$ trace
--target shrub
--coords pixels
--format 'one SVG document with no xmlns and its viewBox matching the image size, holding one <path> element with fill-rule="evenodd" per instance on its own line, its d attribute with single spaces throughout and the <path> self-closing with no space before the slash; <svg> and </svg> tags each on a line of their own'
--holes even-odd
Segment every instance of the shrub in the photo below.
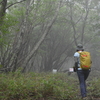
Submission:
<svg viewBox="0 0 100 100">
<path fill-rule="evenodd" d="M 41 99 L 46 100 L 80 100 L 82 99 L 78 97 L 79 92 L 78 85 L 79 87 L 78 81 L 73 75 L 69 76 L 67 74 L 63 73 L 51 74 L 53 73 L 37 73 L 21 74 L 20 72 L 16 72 L 14 73 L 10 73 L 6 75 L 7 74 L 0 74 L 0 100 L 43 100 Z M 97 79 L 92 82 L 89 81 L 89 87 L 88 85 L 89 94 L 90 98 L 97 98 L 100 97 L 100 92 L 99 94 L 100 89 L 99 85 L 100 81 L 99 79 Z M 92 100 L 94 99 L 90 99 Z"/>
</svg>

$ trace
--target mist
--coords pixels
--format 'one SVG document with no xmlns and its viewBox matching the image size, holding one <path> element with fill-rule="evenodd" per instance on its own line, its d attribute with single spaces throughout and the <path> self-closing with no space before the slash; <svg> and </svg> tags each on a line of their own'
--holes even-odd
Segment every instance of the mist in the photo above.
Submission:
<svg viewBox="0 0 100 100">
<path fill-rule="evenodd" d="M 100 38 L 100 20 L 100 4 L 99 0 L 86 0 L 82 1 L 78 0 L 34 0 L 36 1 L 29 0 L 23 1 L 25 0 L 19 1 L 6 0 L 4 1 L 3 1 L 5 5 L 4 6 L 1 2 L 0 7 L 4 9 L 0 9 L 0 20 L 1 18 L 0 25 L 0 68 L 1 72 L 14 72 L 18 70 L 21 70 L 21 72 L 52 72 L 53 69 L 55 69 L 59 72 L 62 72 L 69 69 L 69 68 L 74 66 L 73 56 L 76 50 L 76 46 L 80 43 L 83 44 L 84 50 L 88 51 L 91 53 L 92 61 L 92 69 L 98 71 L 100 70 L 99 64 L 100 46 L 100 42 L 99 44 Z"/>
</svg>

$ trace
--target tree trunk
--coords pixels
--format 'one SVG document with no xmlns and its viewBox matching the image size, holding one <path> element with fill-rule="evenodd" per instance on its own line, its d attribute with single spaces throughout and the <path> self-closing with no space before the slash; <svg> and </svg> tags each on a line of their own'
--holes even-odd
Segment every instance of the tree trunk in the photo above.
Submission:
<svg viewBox="0 0 100 100">
<path fill-rule="evenodd" d="M 87 0 L 86 1 L 86 13 L 83 24 L 82 29 L 81 42 L 82 45 L 84 41 L 84 32 L 86 24 L 86 21 L 89 13 L 88 2 Z"/>
<path fill-rule="evenodd" d="M 2 0 L 1 6 L 0 9 L 0 21 L 2 21 L 2 20 L 4 16 L 6 11 L 7 1 L 8 0 Z M 1 25 L 1 22 L 0 23 Z"/>
<path fill-rule="evenodd" d="M 26 65 L 34 55 L 35 53 L 38 49 L 41 44 L 44 40 L 46 36 L 49 32 L 49 31 L 51 28 L 56 19 L 60 8 L 60 3 L 62 2 L 59 2 L 57 9 L 54 16 L 48 25 L 47 25 L 45 30 L 39 41 L 38 41 L 33 49 L 26 58 L 22 66 L 23 68 L 22 72 L 25 72 L 25 70 L 27 66 Z"/>
<path fill-rule="evenodd" d="M 73 34 L 74 38 L 74 41 L 76 46 L 77 46 L 77 42 L 76 35 L 75 22 L 74 24 L 72 12 L 73 11 L 72 8 L 72 4 L 70 4 L 70 11 L 71 15 L 70 16 L 72 27 L 74 31 L 74 36 Z"/>
</svg>

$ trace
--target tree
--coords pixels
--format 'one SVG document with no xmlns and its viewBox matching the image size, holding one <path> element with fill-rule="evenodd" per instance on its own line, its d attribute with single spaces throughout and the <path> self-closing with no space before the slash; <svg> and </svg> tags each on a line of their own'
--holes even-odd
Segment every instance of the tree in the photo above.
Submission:
<svg viewBox="0 0 100 100">
<path fill-rule="evenodd" d="M 75 51 L 75 47 L 77 43 L 82 43 L 85 47 L 86 45 L 88 49 L 94 45 L 99 42 L 99 24 L 98 22 L 99 18 L 99 14 L 96 12 L 100 10 L 98 9 L 99 5 L 93 1 L 89 1 L 85 0 L 85 1 L 76 0 L 72 1 L 68 0 L 58 0 L 27 0 L 23 3 L 24 0 L 18 2 L 18 1 L 9 0 L 5 8 L 9 11 L 3 15 L 5 15 L 3 18 L 2 22 L 2 26 L 0 26 L 0 31 L 2 34 L 0 40 L 0 47 L 1 45 L 0 52 L 0 58 L 1 66 L 6 69 L 6 68 L 10 70 L 7 71 L 15 71 L 20 67 L 22 68 L 22 72 L 26 72 L 32 70 L 33 68 L 35 72 L 37 68 L 37 70 L 40 71 L 50 71 L 54 68 L 59 69 L 67 59 L 67 57 L 71 57 Z M 96 44 L 96 53 L 98 49 L 99 50 L 98 46 Z M 97 42 L 94 37 L 98 38 Z M 98 1 L 96 0 L 96 2 L 100 2 Z M 74 45 L 75 42 L 75 46 Z"/>
<path fill-rule="evenodd" d="M 3 66 L 5 67 L 9 67 L 10 69 L 10 71 L 17 71 L 15 70 L 19 67 L 21 67 L 23 68 L 22 72 L 26 71 L 29 67 L 27 67 L 27 63 L 28 65 L 32 65 L 31 64 L 30 60 L 34 57 L 34 55 L 45 38 L 49 32 L 52 26 L 55 21 L 60 8 L 61 2 L 59 1 L 46 0 L 44 1 L 36 1 L 32 2 L 31 0 L 27 0 L 25 4 L 24 8 L 21 6 L 18 8 L 17 9 L 23 8 L 22 18 L 21 17 L 18 17 L 21 23 L 17 24 L 18 25 L 17 28 L 18 31 L 14 30 L 12 31 L 17 33 L 14 35 L 11 47 L 6 49 L 11 52 L 8 52 L 7 61 L 7 66 Z M 30 42 L 32 42 L 32 40 L 30 40 L 31 36 L 33 36 L 37 34 L 37 33 L 34 32 L 36 29 L 38 32 L 37 28 L 38 26 L 40 30 L 41 29 L 40 37 L 39 37 L 33 41 L 33 43 L 32 48 Z M 48 12 L 50 12 L 51 16 L 48 16 Z M 50 8 L 46 9 L 44 9 L 48 6 Z M 54 5 L 53 7 L 49 5 Z M 13 14 L 11 13 L 10 13 L 11 15 Z M 35 39 L 37 37 L 36 35 Z M 53 8 L 53 12 L 52 10 Z M 18 22 L 18 19 L 17 20 Z"/>
<path fill-rule="evenodd" d="M 87 19 L 90 10 L 89 7 L 89 1 L 86 0 L 81 2 L 77 1 L 79 2 L 75 1 L 74 2 L 68 1 L 66 3 L 66 7 L 69 7 L 70 12 L 69 15 L 71 22 L 71 23 L 73 30 L 73 35 L 75 43 L 76 47 L 77 46 L 77 42 L 81 42 L 79 43 L 84 44 L 84 33 L 87 21 L 88 17 Z M 79 41 L 76 39 L 79 34 L 80 36 L 80 41 Z M 80 29 L 82 30 L 78 30 L 79 26 L 79 22 L 81 26 Z M 83 2 L 83 6 L 82 4 Z M 75 9 L 77 10 L 74 10 Z"/>
<path fill-rule="evenodd" d="M 24 66 L 28 63 L 26 62 L 30 62 L 29 61 L 38 49 L 41 44 L 42 43 L 49 32 L 49 31 L 51 28 L 53 24 L 56 19 L 60 8 L 61 2 L 59 2 L 54 6 L 58 5 L 57 6 L 55 13 L 53 17 L 50 21 L 50 22 L 45 24 L 44 26 L 46 26 L 45 30 L 43 30 L 43 34 L 39 40 L 36 44 L 33 49 L 30 53 L 26 58 L 23 64 L 24 68 L 23 70 L 24 72 L 27 66 Z"/>
</svg>

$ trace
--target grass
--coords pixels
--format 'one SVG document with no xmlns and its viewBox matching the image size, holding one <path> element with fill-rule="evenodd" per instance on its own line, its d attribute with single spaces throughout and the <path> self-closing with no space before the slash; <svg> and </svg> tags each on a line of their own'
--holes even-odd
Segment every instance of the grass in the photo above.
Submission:
<svg viewBox="0 0 100 100">
<path fill-rule="evenodd" d="M 0 74 L 0 100 L 81 100 L 81 97 L 79 97 L 79 84 L 77 79 L 74 74 L 73 74 L 69 76 L 68 77 L 67 73 L 59 73 L 55 74 L 49 73 L 35 73 L 21 74 L 20 72 L 16 72 L 14 73 L 10 73 L 6 75 L 7 74 Z M 89 80 L 88 84 L 89 84 L 88 88 L 89 94 L 88 92 L 89 100 L 96 100 L 93 98 L 100 98 L 100 89 L 99 85 L 100 83 L 100 79 L 96 79 L 94 80 Z"/>
</svg>

